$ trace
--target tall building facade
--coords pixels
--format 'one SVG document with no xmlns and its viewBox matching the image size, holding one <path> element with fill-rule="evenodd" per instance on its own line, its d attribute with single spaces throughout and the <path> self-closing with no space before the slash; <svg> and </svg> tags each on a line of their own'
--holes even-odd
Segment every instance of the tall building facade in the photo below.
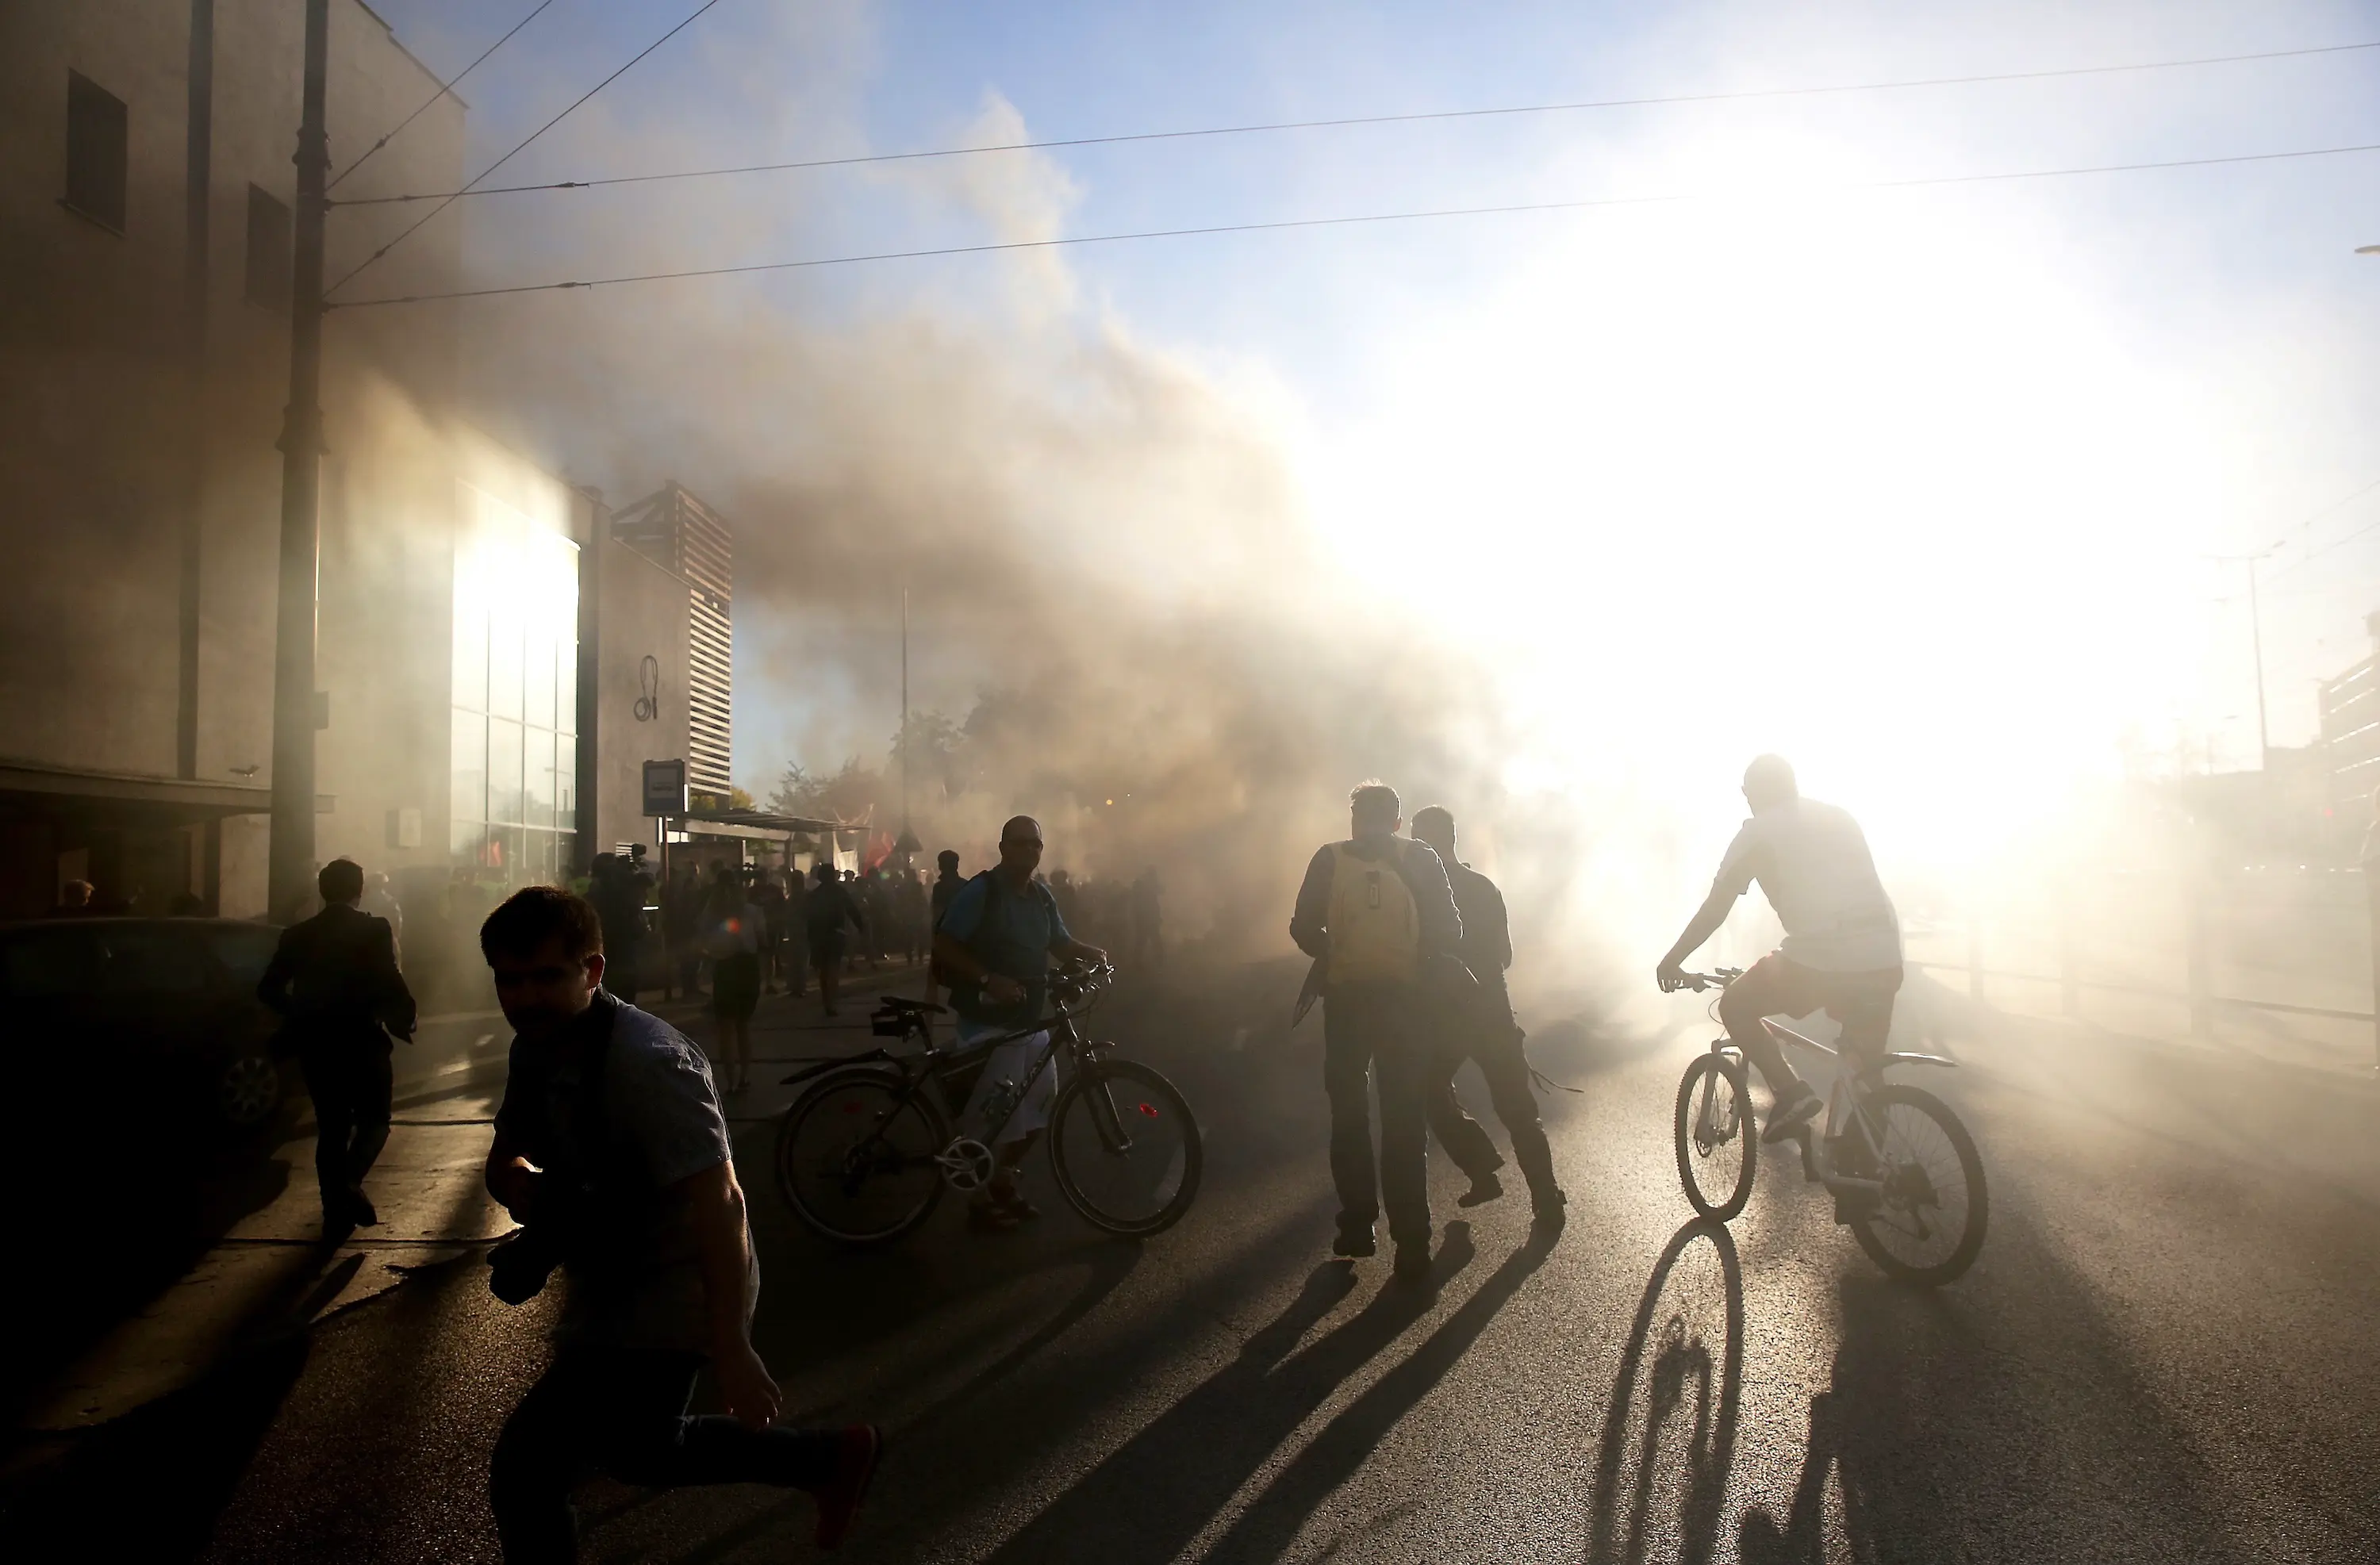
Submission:
<svg viewBox="0 0 2380 1565">
<path fill-rule="evenodd" d="M 725 520 L 678 484 L 674 482 L 620 510 L 611 526 L 613 537 L 683 582 L 686 603 L 685 646 L 686 727 L 684 755 L 690 791 L 726 798 L 732 788 L 733 636 L 732 632 L 733 538 Z"/>
</svg>

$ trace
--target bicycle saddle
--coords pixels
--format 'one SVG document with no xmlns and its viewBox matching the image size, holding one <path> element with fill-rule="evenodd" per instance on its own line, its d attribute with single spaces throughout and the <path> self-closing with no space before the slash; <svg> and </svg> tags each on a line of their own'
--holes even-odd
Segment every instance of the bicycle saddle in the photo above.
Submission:
<svg viewBox="0 0 2380 1565">
<path fill-rule="evenodd" d="M 880 1008 L 903 1013 L 937 1015 L 948 1013 L 948 1008 L 940 1004 L 890 996 L 880 998 Z"/>
</svg>

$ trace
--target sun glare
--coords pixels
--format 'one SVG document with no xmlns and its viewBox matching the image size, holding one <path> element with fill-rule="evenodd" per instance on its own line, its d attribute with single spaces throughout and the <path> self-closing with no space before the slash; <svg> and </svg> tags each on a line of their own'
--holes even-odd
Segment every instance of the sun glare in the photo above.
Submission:
<svg viewBox="0 0 2380 1565">
<path fill-rule="evenodd" d="M 1474 306 L 1430 320 L 1384 353 L 1379 400 L 1328 438 L 1315 478 L 1322 525 L 1355 568 L 1406 591 L 1451 643 L 1490 663 L 1528 734 L 1515 775 L 1700 800 L 1726 794 L 1747 756 L 1771 747 L 1794 757 L 1815 792 L 1841 800 L 1921 859 L 1956 863 L 2111 767 L 2122 726 L 2175 710 L 2191 632 L 2167 606 L 2206 528 L 2219 447 L 2202 434 L 2213 423 L 2109 338 L 2095 280 L 2011 209 L 1936 198 L 1796 200 L 1589 218 L 1538 244 Z"/>
</svg>

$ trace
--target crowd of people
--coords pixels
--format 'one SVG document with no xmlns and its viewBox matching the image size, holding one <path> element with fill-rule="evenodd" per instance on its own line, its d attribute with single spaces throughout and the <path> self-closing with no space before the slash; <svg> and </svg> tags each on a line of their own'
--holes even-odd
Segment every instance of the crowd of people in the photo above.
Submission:
<svg viewBox="0 0 2380 1565">
<path fill-rule="evenodd" d="M 930 884 L 903 863 L 856 874 L 821 861 L 805 877 L 721 863 L 655 882 L 638 854 L 598 855 L 583 890 L 529 886 L 485 915 L 477 940 L 515 1038 L 485 1182 L 522 1228 L 490 1255 L 491 1288 L 508 1304 L 532 1297 L 557 1267 L 569 1280 L 555 1361 L 510 1418 L 492 1455 L 491 1494 L 508 1559 L 575 1558 L 570 1490 L 590 1470 L 656 1486 L 761 1481 L 815 1495 L 821 1545 L 847 1531 L 883 1451 L 874 1425 L 801 1431 L 776 1426 L 781 1395 L 749 1340 L 759 1274 L 721 1099 L 748 1084 L 749 1020 L 763 991 L 817 977 L 828 1015 L 848 967 L 927 955 L 957 1015 L 955 1044 L 989 1053 L 957 1125 L 990 1147 L 995 1164 L 970 1209 L 970 1226 L 998 1232 L 1039 1216 L 1018 1186 L 1019 1168 L 1046 1124 L 1055 1075 L 1035 1071 L 1054 961 L 1108 961 L 1107 940 L 1155 958 L 1160 891 L 1153 871 L 1126 885 L 1041 874 L 1042 827 L 1020 815 L 1002 827 L 997 864 L 969 878 L 946 850 Z M 1432 1133 L 1469 1182 L 1464 1207 L 1500 1197 L 1503 1158 L 1452 1090 L 1462 1063 L 1476 1062 L 1531 1198 L 1534 1230 L 1549 1244 L 1566 1212 L 1505 980 L 1513 948 L 1500 889 L 1458 857 L 1456 817 L 1442 806 L 1417 810 L 1407 835 L 1396 791 L 1369 782 L 1350 795 L 1350 836 L 1316 851 L 1297 892 L 1289 933 L 1313 963 L 1297 1014 L 1320 1000 L 1338 1256 L 1373 1256 L 1385 1213 L 1399 1283 L 1427 1283 L 1433 1272 L 1426 1149 Z M 1848 1047 L 1879 1049 L 1900 977 L 1899 928 L 1855 823 L 1840 809 L 1800 799 L 1790 767 L 1765 756 L 1745 775 L 1748 820 L 1700 911 L 1658 967 L 1665 989 L 1691 981 L 1680 966 L 1756 880 L 1786 924 L 1787 943 L 1730 989 L 1720 1016 L 1775 1088 L 1768 1140 L 1810 1120 L 1815 1097 L 1756 1036 L 1760 1013 L 1828 1004 L 1842 1011 Z M 340 859 L 321 872 L 322 912 L 287 930 L 260 992 L 285 1017 L 316 1101 L 325 1231 L 375 1221 L 362 1181 L 388 1132 L 390 1041 L 411 1031 L 415 1005 L 397 964 L 400 909 L 372 910 L 364 871 Z M 656 970 L 669 993 L 691 999 L 707 973 L 717 1038 L 709 1053 L 632 1001 Z M 727 1413 L 688 1417 L 688 1393 L 707 1364 Z M 1000 1101 L 1001 1086 L 1022 1075 L 1034 1086 Z"/>
</svg>

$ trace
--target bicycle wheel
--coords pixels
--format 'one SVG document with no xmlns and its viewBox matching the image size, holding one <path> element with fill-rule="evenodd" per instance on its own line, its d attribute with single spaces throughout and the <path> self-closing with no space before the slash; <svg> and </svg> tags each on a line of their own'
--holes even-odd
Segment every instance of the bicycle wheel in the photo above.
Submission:
<svg viewBox="0 0 2380 1565">
<path fill-rule="evenodd" d="M 1089 1223 L 1110 1232 L 1132 1236 L 1150 1236 L 1172 1226 L 1186 1212 L 1197 1190 L 1202 1169 L 1202 1143 L 1195 1118 L 1180 1094 L 1159 1072 L 1133 1062 L 1113 1060 L 1085 1067 L 1061 1092 L 1051 1114 L 1050 1158 L 1059 1188 L 1070 1205 Z"/>
<path fill-rule="evenodd" d="M 1747 1201 L 1756 1174 L 1758 1131 L 1747 1091 L 1746 1067 L 1740 1058 L 1713 1050 L 1698 1057 L 1688 1066 L 1678 1091 L 1674 1119 L 1676 1163 L 1686 1197 L 1698 1214 L 1724 1223 L 1740 1213 Z"/>
<path fill-rule="evenodd" d="M 845 1244 L 877 1244 L 899 1238 L 925 1220 L 942 1196 L 944 1181 L 936 1158 L 951 1136 L 941 1112 L 919 1092 L 910 1092 L 899 1076 L 880 1071 L 852 1070 L 828 1075 L 808 1090 L 786 1112 L 777 1133 L 774 1163 L 780 1191 L 795 1214 L 823 1236 Z"/>
<path fill-rule="evenodd" d="M 1868 1096 L 1867 1110 L 1882 1131 L 1879 1162 L 1884 1191 L 1873 1207 L 1849 1223 L 1862 1248 L 1883 1271 L 1896 1280 L 1930 1286 L 1952 1281 L 1973 1264 L 1984 1240 L 1989 1209 L 1981 1157 L 1970 1134 L 1949 1107 L 1927 1091 L 1888 1084 Z"/>
</svg>

